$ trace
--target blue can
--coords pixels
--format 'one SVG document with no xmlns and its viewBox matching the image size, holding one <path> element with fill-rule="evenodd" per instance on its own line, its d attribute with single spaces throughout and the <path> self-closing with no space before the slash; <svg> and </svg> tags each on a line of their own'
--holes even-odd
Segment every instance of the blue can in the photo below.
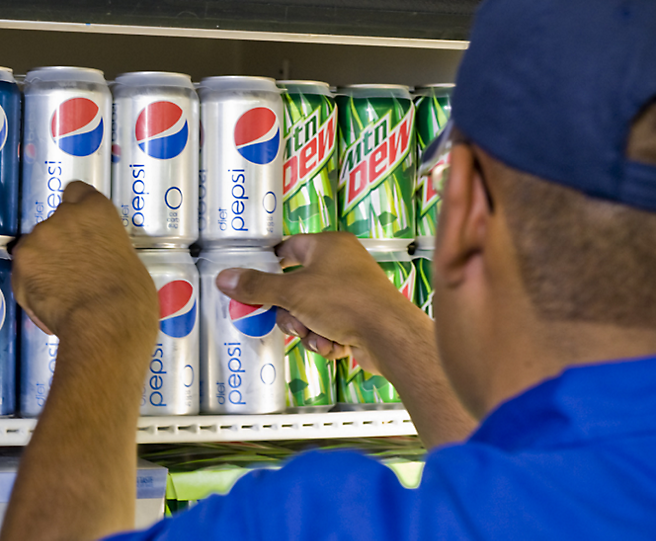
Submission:
<svg viewBox="0 0 656 541">
<path fill-rule="evenodd" d="M 15 414 L 16 390 L 16 305 L 11 286 L 11 262 L 5 249 L 0 246 L 0 415 L 4 416 Z"/>
<path fill-rule="evenodd" d="M 14 79 L 12 69 L 0 67 L 0 236 L 16 236 L 18 225 L 19 162 L 19 146 L 21 122 L 21 93 Z"/>
</svg>

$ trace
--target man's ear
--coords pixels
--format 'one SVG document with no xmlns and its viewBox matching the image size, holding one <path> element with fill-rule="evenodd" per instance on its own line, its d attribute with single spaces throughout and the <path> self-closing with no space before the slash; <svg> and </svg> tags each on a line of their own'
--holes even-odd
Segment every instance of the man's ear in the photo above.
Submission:
<svg viewBox="0 0 656 541">
<path fill-rule="evenodd" d="M 451 163 L 450 174 L 443 191 L 443 198 L 439 220 L 435 254 L 434 253 L 435 280 L 440 279 L 447 287 L 455 287 L 465 279 L 467 270 L 474 261 L 478 261 L 484 249 L 488 223 L 491 215 L 491 211 L 484 182 L 481 176 L 480 168 L 475 166 L 476 158 L 472 147 L 467 144 L 455 144 L 451 152 Z"/>
</svg>

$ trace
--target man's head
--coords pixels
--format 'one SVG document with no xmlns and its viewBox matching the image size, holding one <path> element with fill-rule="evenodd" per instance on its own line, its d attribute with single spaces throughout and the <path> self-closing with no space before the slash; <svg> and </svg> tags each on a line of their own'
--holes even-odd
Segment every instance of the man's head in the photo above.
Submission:
<svg viewBox="0 0 656 541">
<path fill-rule="evenodd" d="M 654 353 L 656 349 L 656 281 L 652 276 L 656 264 L 656 101 L 656 66 L 645 51 L 656 48 L 656 6 L 648 0 L 605 0 L 592 7 L 584 0 L 548 0 L 539 3 L 517 0 L 489 0 L 479 12 L 468 52 L 459 73 L 453 109 L 457 135 L 452 154 L 451 178 L 446 187 L 435 258 L 435 310 L 439 343 L 444 364 L 458 392 L 475 414 L 483 415 L 503 399 L 572 364 Z"/>
</svg>

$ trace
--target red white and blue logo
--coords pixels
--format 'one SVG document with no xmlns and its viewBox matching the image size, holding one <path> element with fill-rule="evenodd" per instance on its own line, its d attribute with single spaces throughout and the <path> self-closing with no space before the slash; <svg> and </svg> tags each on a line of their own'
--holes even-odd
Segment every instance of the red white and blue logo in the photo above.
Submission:
<svg viewBox="0 0 656 541">
<path fill-rule="evenodd" d="M 51 124 L 51 135 L 56 145 L 67 154 L 80 157 L 89 156 L 98 150 L 103 140 L 104 132 L 104 122 L 98 106 L 95 102 L 89 99 L 80 97 L 67 100 L 60 104 L 53 114 Z"/>
<path fill-rule="evenodd" d="M 258 107 L 245 112 L 237 121 L 234 132 L 235 145 L 239 153 L 250 162 L 261 165 L 267 164 L 273 161 L 278 154 L 280 146 L 280 130 L 277 116 L 271 109 L 264 107 Z"/>
<path fill-rule="evenodd" d="M 167 335 L 176 338 L 183 338 L 190 334 L 194 327 L 196 322 L 196 314 L 197 308 L 196 297 L 192 284 L 184 280 L 176 280 L 166 284 L 158 290 L 159 303 L 160 309 L 160 330 Z"/>
<path fill-rule="evenodd" d="M 176 157 L 185 149 L 189 136 L 189 127 L 182 108 L 174 103 L 166 101 L 159 101 L 147 105 L 139 114 L 135 128 L 135 134 L 137 142 L 142 151 L 151 157 L 164 160 Z"/>
<path fill-rule="evenodd" d="M 233 300 L 229 302 L 229 312 L 230 318 L 234 326 L 244 335 L 255 338 L 260 338 L 269 334 L 275 326 L 276 322 L 276 306 L 249 305 Z"/>
<path fill-rule="evenodd" d="M 0 152 L 4 147 L 7 139 L 8 131 L 8 123 L 6 114 L 3 108 L 0 105 Z"/>
<path fill-rule="evenodd" d="M 119 163 L 121 158 L 121 149 L 120 145 L 116 144 L 112 144 L 111 151 L 111 159 L 112 163 Z"/>
</svg>

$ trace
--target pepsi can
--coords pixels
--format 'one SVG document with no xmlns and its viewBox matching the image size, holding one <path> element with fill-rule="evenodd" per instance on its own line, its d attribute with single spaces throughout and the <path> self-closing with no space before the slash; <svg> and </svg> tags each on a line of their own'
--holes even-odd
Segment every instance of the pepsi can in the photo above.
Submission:
<svg viewBox="0 0 656 541">
<path fill-rule="evenodd" d="M 114 95 L 112 145 L 113 199 L 135 248 L 186 248 L 198 239 L 199 101 L 189 75 L 161 72 L 137 72 L 120 75 L 111 87 Z"/>
<path fill-rule="evenodd" d="M 141 415 L 191 415 L 199 413 L 198 359 L 199 355 L 199 326 L 197 322 L 199 280 L 197 268 L 187 250 L 148 250 L 138 250 L 139 257 L 148 270 L 158 291 L 160 314 L 160 327 L 157 342 L 154 348 L 145 381 L 140 411 Z"/>
<path fill-rule="evenodd" d="M 4 416 L 14 414 L 15 410 L 15 391 L 16 353 L 16 306 L 11 286 L 11 263 L 7 252 L 4 246 L 0 246 L 0 415 Z"/>
<path fill-rule="evenodd" d="M 274 80 L 260 77 L 225 77 L 203 78 L 199 90 L 201 105 L 201 124 L 203 128 L 203 142 L 201 150 L 199 225 L 201 243 L 204 247 L 219 246 L 273 246 L 282 240 L 282 143 L 281 128 L 283 116 L 282 98 Z"/>
<path fill-rule="evenodd" d="M 14 79 L 12 69 L 0 67 L 0 236 L 16 236 L 18 229 L 18 201 L 19 179 L 19 145 L 21 121 L 21 93 Z"/>
<path fill-rule="evenodd" d="M 20 359 L 20 401 L 19 406 L 22 417 L 36 417 L 41 413 L 52 383 L 59 343 L 59 339 L 53 335 L 47 335 L 36 326 L 25 312 L 21 310 Z"/>
<path fill-rule="evenodd" d="M 201 369 L 200 386 L 201 412 L 213 414 L 264 414 L 284 411 L 286 407 L 283 335 L 276 325 L 276 308 L 272 306 L 261 306 L 246 305 L 231 299 L 220 292 L 215 283 L 217 275 L 224 269 L 235 267 L 250 268 L 267 272 L 282 273 L 278 260 L 271 249 L 243 248 L 209 249 L 201 253 L 198 264 L 201 284 L 201 332 L 200 363 Z"/>
<path fill-rule="evenodd" d="M 48 218 L 60 204 L 65 186 L 72 180 L 81 180 L 92 185 L 106 196 L 110 197 L 110 120 L 111 96 L 101 70 L 71 67 L 46 67 L 29 71 L 25 80 L 21 209 L 21 233 L 28 233 L 38 223 Z"/>
</svg>

